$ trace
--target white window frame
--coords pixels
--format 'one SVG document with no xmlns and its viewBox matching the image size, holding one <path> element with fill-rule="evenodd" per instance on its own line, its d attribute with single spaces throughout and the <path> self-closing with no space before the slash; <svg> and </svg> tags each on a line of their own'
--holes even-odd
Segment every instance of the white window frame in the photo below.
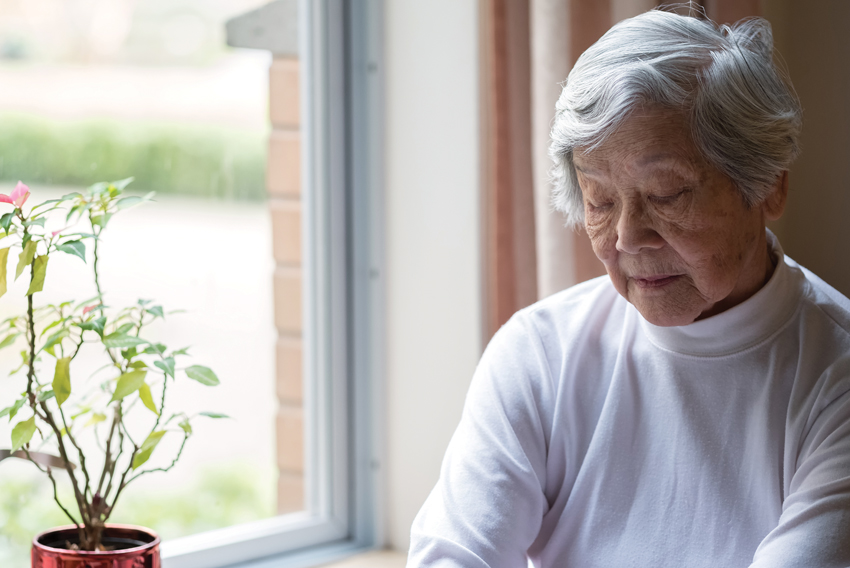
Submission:
<svg viewBox="0 0 850 568">
<path fill-rule="evenodd" d="M 383 126 L 381 118 L 383 73 L 381 36 L 383 21 L 382 0 L 299 0 L 299 36 L 302 112 L 302 175 L 303 313 L 305 392 L 305 490 L 307 510 L 172 540 L 162 544 L 164 568 L 293 568 L 315 565 L 359 551 L 380 546 L 383 529 L 381 521 L 382 451 L 383 300 L 384 294 L 381 142 Z"/>
</svg>

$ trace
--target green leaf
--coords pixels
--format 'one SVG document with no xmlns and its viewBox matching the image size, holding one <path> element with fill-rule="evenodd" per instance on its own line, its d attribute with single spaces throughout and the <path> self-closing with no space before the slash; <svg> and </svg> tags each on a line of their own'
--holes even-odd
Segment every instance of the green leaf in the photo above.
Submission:
<svg viewBox="0 0 850 568">
<path fill-rule="evenodd" d="M 38 402 L 43 402 L 52 398 L 56 395 L 54 390 L 46 390 L 48 391 L 43 391 L 39 394 L 37 398 Z"/>
<path fill-rule="evenodd" d="M 162 306 L 154 306 L 152 307 L 147 309 L 146 311 L 150 314 L 164 319 L 164 315 Z"/>
<path fill-rule="evenodd" d="M 71 357 L 58 358 L 56 363 L 54 377 L 52 385 L 56 396 L 57 403 L 60 407 L 67 399 L 71 393 L 70 369 L 69 369 Z"/>
<path fill-rule="evenodd" d="M 102 214 L 94 215 L 91 218 L 92 225 L 96 225 L 105 228 L 105 227 L 112 215 L 113 214 L 107 213 Z"/>
<path fill-rule="evenodd" d="M 9 415 L 9 421 L 11 421 L 20 409 L 26 402 L 26 398 L 21 398 L 15 402 L 12 406 L 0 410 L 0 419 L 4 416 Z"/>
<path fill-rule="evenodd" d="M 63 202 L 62 201 L 62 199 L 49 199 L 51 200 L 46 200 L 32 207 L 32 211 L 34 211 L 46 205 Z"/>
<path fill-rule="evenodd" d="M 152 344 L 145 348 L 144 351 L 145 354 L 163 354 L 167 348 L 164 344 L 158 343 L 156 344 Z"/>
<path fill-rule="evenodd" d="M 188 350 L 191 348 L 188 346 L 177 350 L 176 350 L 172 352 L 172 356 L 183 355 L 188 355 Z"/>
<path fill-rule="evenodd" d="M 135 370 L 124 374 L 119 377 L 114 393 L 109 403 L 118 401 L 138 390 L 144 383 L 144 381 L 147 371 L 143 370 Z"/>
<path fill-rule="evenodd" d="M 121 351 L 122 357 L 127 360 L 130 360 L 138 355 L 138 351 L 136 347 L 131 347 Z"/>
<path fill-rule="evenodd" d="M 231 418 L 227 415 L 221 413 L 207 412 L 200 412 L 199 415 L 215 419 L 228 419 Z"/>
<path fill-rule="evenodd" d="M 0 349 L 7 347 L 13 344 L 20 334 L 21 333 L 11 333 L 4 338 L 0 343 Z"/>
<path fill-rule="evenodd" d="M 134 361 L 128 365 L 130 366 L 128 367 L 135 369 L 142 369 L 147 368 L 147 364 L 143 361 L 139 360 L 140 361 Z"/>
<path fill-rule="evenodd" d="M 54 346 L 61 342 L 65 338 L 67 338 L 70 334 L 69 329 L 62 329 L 50 337 L 45 344 L 42 349 L 43 349 L 51 353 Z"/>
<path fill-rule="evenodd" d="M 87 188 L 87 191 L 91 197 L 96 197 L 103 193 L 108 188 L 110 184 L 107 182 L 98 182 L 93 184 Z"/>
<path fill-rule="evenodd" d="M 66 217 L 66 222 L 70 220 L 75 213 L 79 213 L 81 215 L 92 207 L 92 203 L 82 203 L 73 206 L 69 211 Z"/>
<path fill-rule="evenodd" d="M 23 222 L 23 226 L 27 227 L 32 226 L 39 226 L 43 228 L 46 220 L 44 217 L 36 219 Z"/>
<path fill-rule="evenodd" d="M 36 430 L 35 419 L 35 415 L 29 419 L 19 423 L 13 428 L 11 437 L 12 441 L 12 453 L 20 449 L 31 440 Z"/>
<path fill-rule="evenodd" d="M 132 177 L 125 178 L 121 180 L 112 182 L 111 185 L 120 191 L 123 191 L 126 187 L 128 185 L 133 181 L 134 181 L 134 177 L 130 176 Z"/>
<path fill-rule="evenodd" d="M 130 196 L 118 200 L 116 204 L 119 211 L 139 204 L 145 201 L 142 197 L 136 196 Z"/>
<path fill-rule="evenodd" d="M 175 379 L 175 361 L 173 357 L 167 357 L 161 360 L 154 361 L 154 366 L 160 369 L 167 375 Z"/>
<path fill-rule="evenodd" d="M 158 416 L 159 416 L 159 412 L 153 400 L 150 388 L 147 384 L 143 384 L 139 389 L 139 396 L 145 406 Z"/>
<path fill-rule="evenodd" d="M 94 331 L 102 336 L 103 332 L 107 319 L 105 316 L 103 316 L 87 322 L 76 324 L 80 329 L 90 331 Z"/>
<path fill-rule="evenodd" d="M 5 214 L 0 217 L 0 227 L 3 227 L 4 232 L 8 234 L 12 222 L 14 218 L 14 212 L 10 212 Z"/>
<path fill-rule="evenodd" d="M 7 290 L 7 265 L 8 257 L 10 249 L 8 247 L 0 250 L 0 296 L 4 295 Z"/>
<path fill-rule="evenodd" d="M 86 423 L 83 427 L 87 427 L 93 425 L 103 422 L 107 419 L 106 415 L 99 413 L 94 413 Z"/>
<path fill-rule="evenodd" d="M 28 296 L 38 292 L 42 291 L 46 274 L 46 270 L 49 257 L 45 255 L 34 258 L 33 275 L 30 286 L 26 294 Z"/>
<path fill-rule="evenodd" d="M 26 266 L 31 264 L 36 251 L 37 244 L 33 241 L 29 240 L 24 246 L 23 250 L 19 255 L 19 259 L 16 271 L 15 281 L 20 276 Z"/>
<path fill-rule="evenodd" d="M 78 412 L 71 416 L 71 420 L 75 420 L 79 417 L 89 412 L 91 412 L 92 408 L 88 407 L 81 407 L 81 408 Z"/>
<path fill-rule="evenodd" d="M 46 334 L 46 332 L 55 327 L 59 325 L 65 321 L 65 318 L 54 321 L 43 329 L 39 336 L 42 337 Z"/>
<path fill-rule="evenodd" d="M 84 243 L 78 239 L 74 241 L 68 241 L 62 244 L 56 245 L 56 250 L 79 257 L 86 263 L 86 249 Z"/>
<path fill-rule="evenodd" d="M 185 419 L 181 421 L 178 425 L 185 433 L 187 436 L 192 434 L 193 432 L 191 425 L 187 417 Z"/>
<path fill-rule="evenodd" d="M 219 380 L 212 370 L 206 367 L 197 365 L 192 365 L 185 370 L 188 377 L 205 385 L 210 386 L 214 386 L 220 384 Z"/>
<path fill-rule="evenodd" d="M 149 343 L 149 342 L 143 339 L 120 332 L 116 332 L 103 337 L 103 344 L 108 348 L 128 348 Z"/>
<path fill-rule="evenodd" d="M 133 460 L 132 466 L 134 470 L 138 468 L 148 461 L 153 451 L 160 441 L 166 432 L 165 430 L 159 430 L 151 433 L 143 443 L 139 451 L 135 456 Z"/>
<path fill-rule="evenodd" d="M 133 329 L 135 325 L 132 323 L 126 323 L 122 325 L 116 330 L 116 333 L 127 334 Z"/>
</svg>

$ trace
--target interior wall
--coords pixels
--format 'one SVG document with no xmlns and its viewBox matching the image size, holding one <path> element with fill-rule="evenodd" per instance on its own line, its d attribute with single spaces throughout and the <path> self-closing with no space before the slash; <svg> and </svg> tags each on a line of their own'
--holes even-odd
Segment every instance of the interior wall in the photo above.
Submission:
<svg viewBox="0 0 850 568">
<path fill-rule="evenodd" d="M 850 4 L 845 0 L 763 0 L 762 13 L 773 25 L 776 46 L 785 61 L 803 107 L 802 154 L 791 168 L 789 201 L 783 219 L 774 227 L 787 254 L 814 272 L 845 295 L 850 296 L 850 225 L 845 217 L 850 213 L 850 158 L 850 112 L 848 108 L 850 93 Z"/>
<path fill-rule="evenodd" d="M 416 513 L 437 480 L 443 453 L 458 422 L 469 383 L 481 351 L 480 210 L 479 197 L 478 7 L 476 0 L 430 0 L 426 2 L 389 2 L 385 3 L 386 108 L 385 155 L 387 287 L 387 451 L 386 540 L 392 548 L 407 551 L 410 526 Z"/>
</svg>

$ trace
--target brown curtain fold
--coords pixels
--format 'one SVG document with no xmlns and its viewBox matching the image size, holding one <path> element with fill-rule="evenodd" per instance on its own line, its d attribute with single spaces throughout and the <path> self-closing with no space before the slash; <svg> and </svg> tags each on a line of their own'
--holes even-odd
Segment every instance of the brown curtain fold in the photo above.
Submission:
<svg viewBox="0 0 850 568">
<path fill-rule="evenodd" d="M 483 0 L 484 74 L 482 94 L 484 134 L 484 205 L 485 333 L 487 340 L 517 310 L 537 300 L 537 274 L 534 220 L 533 179 L 531 169 L 531 131 L 529 10 L 527 0 Z"/>
</svg>

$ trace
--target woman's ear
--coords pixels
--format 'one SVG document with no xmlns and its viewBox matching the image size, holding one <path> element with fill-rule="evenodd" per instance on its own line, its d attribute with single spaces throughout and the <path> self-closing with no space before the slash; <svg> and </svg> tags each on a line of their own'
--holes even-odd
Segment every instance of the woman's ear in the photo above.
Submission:
<svg viewBox="0 0 850 568">
<path fill-rule="evenodd" d="M 789 175 L 787 170 L 784 170 L 778 177 L 771 193 L 765 200 L 762 205 L 765 217 L 768 221 L 774 221 L 780 218 L 784 211 L 787 200 L 789 185 Z"/>
</svg>

